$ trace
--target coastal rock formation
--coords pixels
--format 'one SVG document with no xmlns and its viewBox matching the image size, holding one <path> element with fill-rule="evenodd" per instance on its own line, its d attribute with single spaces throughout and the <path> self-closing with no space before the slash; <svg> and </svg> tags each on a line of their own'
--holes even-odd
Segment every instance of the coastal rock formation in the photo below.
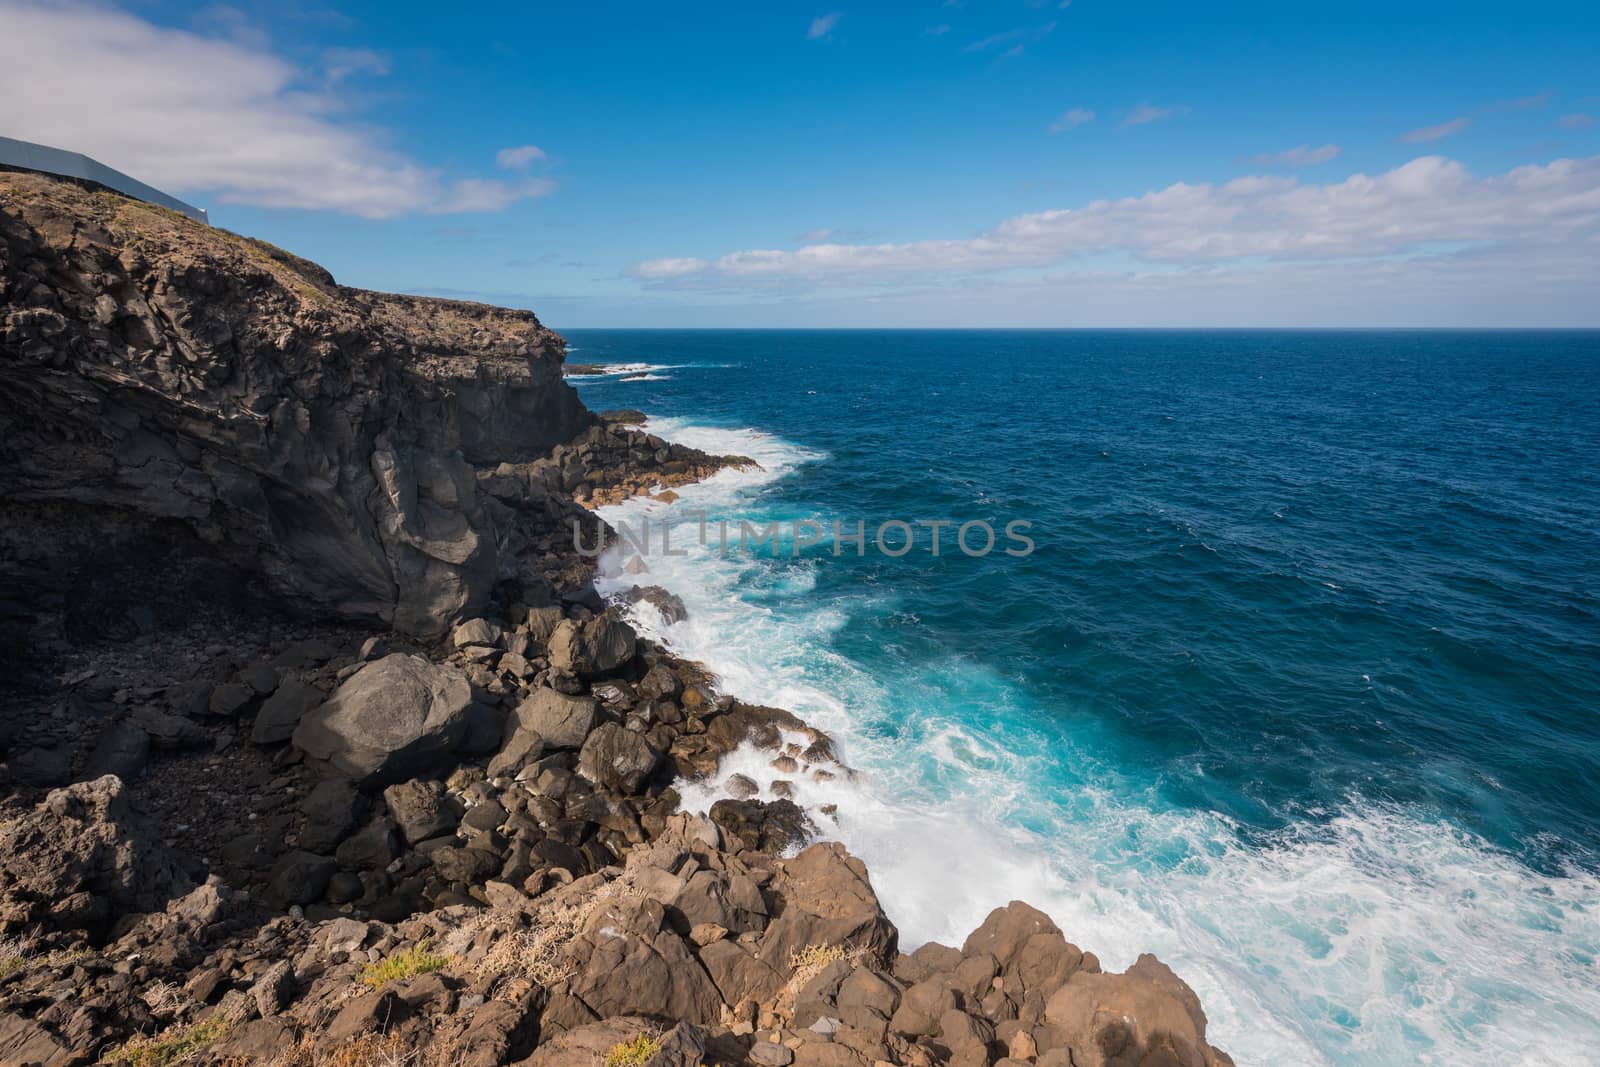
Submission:
<svg viewBox="0 0 1600 1067">
<path fill-rule="evenodd" d="M 381 1064 L 933 1067 L 1224 1066 L 1194 992 L 1152 956 L 1111 975 L 1040 912 L 1017 901 L 994 911 L 960 948 L 931 944 L 907 953 L 862 861 L 824 837 L 834 809 L 800 807 L 794 783 L 852 779 L 829 737 L 790 713 L 723 694 L 706 670 L 646 640 L 597 594 L 565 523 L 604 537 L 585 507 L 691 480 L 743 461 L 664 444 L 624 417 L 595 421 L 558 382 L 561 344 L 526 313 L 352 291 L 295 257 L 90 188 L 0 172 L 0 424 L 9 463 L 0 473 L 0 573 L 19 579 L 0 607 L 35 655 L 0 698 L 0 1064 Z M 678 787 L 750 751 L 785 776 L 765 785 L 741 775 L 705 814 L 682 811 Z M 185 582 L 113 566 L 131 548 L 181 568 Z M 637 594 L 665 617 L 683 604 L 649 586 Z M 201 595 L 256 584 L 248 599 Z"/>
<path fill-rule="evenodd" d="M 269 246 L 201 225 L 154 206 L 31 174 L 0 173 L 0 494 L 7 526 L 85 523 L 117 542 L 154 525 L 179 530 L 266 583 L 274 595 L 321 610 L 431 635 L 485 602 L 499 573 L 496 515 L 478 490 L 473 464 L 533 459 L 594 423 L 560 373 L 564 344 L 530 313 L 457 302 L 365 292 L 338 286 L 324 270 Z"/>
</svg>

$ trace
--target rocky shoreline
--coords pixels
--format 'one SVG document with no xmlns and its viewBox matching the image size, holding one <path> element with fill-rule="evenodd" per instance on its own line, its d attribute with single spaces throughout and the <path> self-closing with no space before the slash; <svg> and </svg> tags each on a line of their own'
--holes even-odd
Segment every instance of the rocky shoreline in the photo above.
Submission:
<svg viewBox="0 0 1600 1067">
<path fill-rule="evenodd" d="M 931 944 L 903 953 L 863 866 L 783 794 L 783 781 L 848 774 L 831 739 L 789 713 L 722 694 L 704 669 L 636 636 L 625 616 L 630 598 L 681 612 L 670 593 L 644 585 L 608 604 L 572 536 L 606 536 L 589 508 L 695 481 L 749 459 L 711 456 L 650 436 L 632 412 L 591 414 L 562 379 L 563 343 L 527 312 L 350 290 L 298 257 L 91 187 L 0 171 L 0 622 L 7 652 L 0 718 L 0 1064 L 235 1064 L 838 1065 L 1222 1065 L 1195 994 L 1153 956 L 1111 975 L 1041 913 L 1018 901 L 998 910 L 958 948 Z M 680 812 L 674 783 L 705 777 L 740 744 L 764 747 L 783 778 L 765 795 L 729 796 L 704 815 Z"/>
</svg>

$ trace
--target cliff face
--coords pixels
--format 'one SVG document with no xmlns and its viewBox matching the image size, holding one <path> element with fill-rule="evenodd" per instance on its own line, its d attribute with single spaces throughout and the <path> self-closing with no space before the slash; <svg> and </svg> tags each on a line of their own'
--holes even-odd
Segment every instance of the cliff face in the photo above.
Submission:
<svg viewBox="0 0 1600 1067">
<path fill-rule="evenodd" d="M 204 226 L 149 204 L 33 174 L 0 172 L 0 518 L 13 532 L 45 513 L 58 526 L 78 521 L 110 538 L 152 524 L 186 531 L 293 603 L 429 635 L 481 606 L 500 573 L 503 508 L 480 492 L 473 465 L 532 459 L 595 422 L 560 374 L 565 344 L 528 312 L 344 288 L 320 268 L 269 246 Z"/>
</svg>

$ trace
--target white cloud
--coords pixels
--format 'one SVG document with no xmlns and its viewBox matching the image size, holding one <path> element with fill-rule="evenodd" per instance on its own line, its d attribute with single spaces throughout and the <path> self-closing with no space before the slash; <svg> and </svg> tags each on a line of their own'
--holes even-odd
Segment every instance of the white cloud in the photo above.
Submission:
<svg viewBox="0 0 1600 1067">
<path fill-rule="evenodd" d="M 879 244 L 818 243 L 791 250 L 734 251 L 715 259 L 662 259 L 639 265 L 632 273 L 646 282 L 682 288 L 756 288 L 775 285 L 902 284 L 913 278 L 955 277 L 1062 268 L 1078 257 L 1128 256 L 1144 270 L 1208 269 L 1219 265 L 1427 258 L 1473 246 L 1526 251 L 1533 264 L 1552 249 L 1600 245 L 1600 157 L 1519 167 L 1496 177 L 1476 178 L 1456 161 L 1427 155 L 1373 177 L 1362 173 L 1328 184 L 1304 184 L 1288 176 L 1249 176 L 1217 185 L 1179 183 L 1143 195 L 1012 217 L 973 237 Z"/>
<path fill-rule="evenodd" d="M 1342 152 L 1340 145 L 1329 144 L 1314 148 L 1305 144 L 1276 153 L 1261 154 L 1254 157 L 1253 162 L 1259 166 L 1277 167 L 1281 166 L 1294 167 L 1312 166 L 1330 161 Z"/>
<path fill-rule="evenodd" d="M 805 244 L 814 243 L 825 241 L 834 234 L 832 228 L 818 228 L 806 232 L 800 235 L 799 239 L 799 243 Z"/>
<path fill-rule="evenodd" d="M 546 153 L 534 144 L 502 149 L 496 154 L 496 165 L 503 169 L 524 169 L 534 162 L 546 159 Z"/>
<path fill-rule="evenodd" d="M 1140 104 L 1127 114 L 1120 125 L 1124 127 L 1143 125 L 1186 114 L 1189 110 L 1187 106 L 1182 105 L 1171 107 L 1159 107 L 1148 104 Z"/>
<path fill-rule="evenodd" d="M 1404 143 L 1428 143 L 1440 140 L 1463 131 L 1470 125 L 1470 119 L 1466 117 L 1459 117 L 1446 122 L 1413 130 L 1401 135 L 1398 140 Z"/>
<path fill-rule="evenodd" d="M 1038 42 L 1054 31 L 1057 23 L 1052 21 L 1041 26 L 1019 28 L 994 34 L 972 42 L 962 50 L 966 52 L 982 52 L 998 47 L 1004 47 L 1007 56 L 1020 54 L 1026 45 Z"/>
<path fill-rule="evenodd" d="M 367 49 L 331 48 L 324 51 L 323 60 L 326 78 L 331 83 L 336 83 L 358 74 L 368 74 L 376 76 L 388 75 L 390 68 L 387 59 L 380 54 Z"/>
<path fill-rule="evenodd" d="M 806 35 L 808 40 L 815 40 L 828 37 L 841 18 L 841 13 L 833 12 L 813 19 Z"/>
<path fill-rule="evenodd" d="M 1571 113 L 1563 116 L 1557 121 L 1561 127 L 1567 129 L 1577 129 L 1586 128 L 1593 125 L 1596 121 L 1594 117 L 1585 113 Z"/>
<path fill-rule="evenodd" d="M 675 278 L 702 272 L 711 266 L 706 260 L 694 258 L 665 258 L 641 262 L 631 269 L 630 273 L 636 277 L 647 280 Z"/>
<path fill-rule="evenodd" d="M 1059 133 L 1066 132 L 1093 121 L 1096 115 L 1092 110 L 1081 108 L 1074 108 L 1064 112 L 1053 121 L 1049 128 L 1051 133 Z"/>
<path fill-rule="evenodd" d="M 501 181 L 472 177 L 454 180 L 385 145 L 382 133 L 356 120 L 332 90 L 346 78 L 388 69 L 377 53 L 343 49 L 324 54 L 322 71 L 299 69 L 247 36 L 220 39 L 154 25 L 136 16 L 106 8 L 0 0 L 0 129 L 10 136 L 84 152 L 157 187 L 197 200 L 288 209 L 331 210 L 374 219 L 411 214 L 497 210 L 519 199 L 548 194 L 554 184 L 544 179 Z"/>
</svg>

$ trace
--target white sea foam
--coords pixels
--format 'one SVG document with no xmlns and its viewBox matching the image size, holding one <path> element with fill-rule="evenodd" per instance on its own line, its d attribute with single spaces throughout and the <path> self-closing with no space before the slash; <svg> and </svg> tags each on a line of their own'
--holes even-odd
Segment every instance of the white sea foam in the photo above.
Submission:
<svg viewBox="0 0 1600 1067">
<path fill-rule="evenodd" d="M 798 801 L 869 864 L 875 886 L 908 946 L 932 939 L 957 943 L 993 907 L 1020 898 L 1046 909 L 1071 938 L 1118 970 L 1146 951 L 1157 953 L 1197 990 L 1211 1021 L 1211 1038 L 1245 1064 L 1571 1064 L 1590 1061 L 1600 1033 L 1600 881 L 1590 874 L 1542 875 L 1450 826 L 1404 810 L 1356 804 L 1337 818 L 1261 844 L 1245 844 L 1227 818 L 1165 808 L 1073 741 L 1007 717 L 949 705 L 1002 700 L 1007 685 L 970 665 L 943 665 L 926 688 L 880 680 L 828 649 L 827 638 L 854 611 L 884 611 L 881 593 L 844 606 L 812 606 L 804 568 L 771 583 L 772 568 L 745 555 L 719 556 L 714 543 L 682 557 L 649 556 L 649 576 L 602 579 L 602 590 L 654 582 L 682 596 L 690 618 L 670 626 L 646 603 L 633 609 L 640 630 L 715 669 L 726 692 L 793 710 L 840 741 L 841 757 L 863 771 L 857 781 L 796 779 Z M 751 455 L 764 471 L 728 471 L 680 491 L 679 507 L 735 514 L 764 486 L 818 455 L 756 431 L 709 429 L 678 420 L 652 420 L 651 431 L 707 451 Z M 746 748 L 729 757 L 711 782 L 683 784 L 686 806 L 708 808 L 732 773 L 746 773 L 770 794 L 770 754 Z M 669 505 L 639 499 L 601 511 L 612 522 L 663 517 Z M 926 693 L 955 695 L 905 708 Z M 820 812 L 837 804 L 837 823 Z"/>
<path fill-rule="evenodd" d="M 631 363 L 596 364 L 601 369 L 594 373 L 574 373 L 565 375 L 570 380 L 582 381 L 614 378 L 625 375 L 642 374 L 649 374 L 661 371 L 674 369 L 674 365 L 666 365 L 635 362 Z"/>
</svg>

